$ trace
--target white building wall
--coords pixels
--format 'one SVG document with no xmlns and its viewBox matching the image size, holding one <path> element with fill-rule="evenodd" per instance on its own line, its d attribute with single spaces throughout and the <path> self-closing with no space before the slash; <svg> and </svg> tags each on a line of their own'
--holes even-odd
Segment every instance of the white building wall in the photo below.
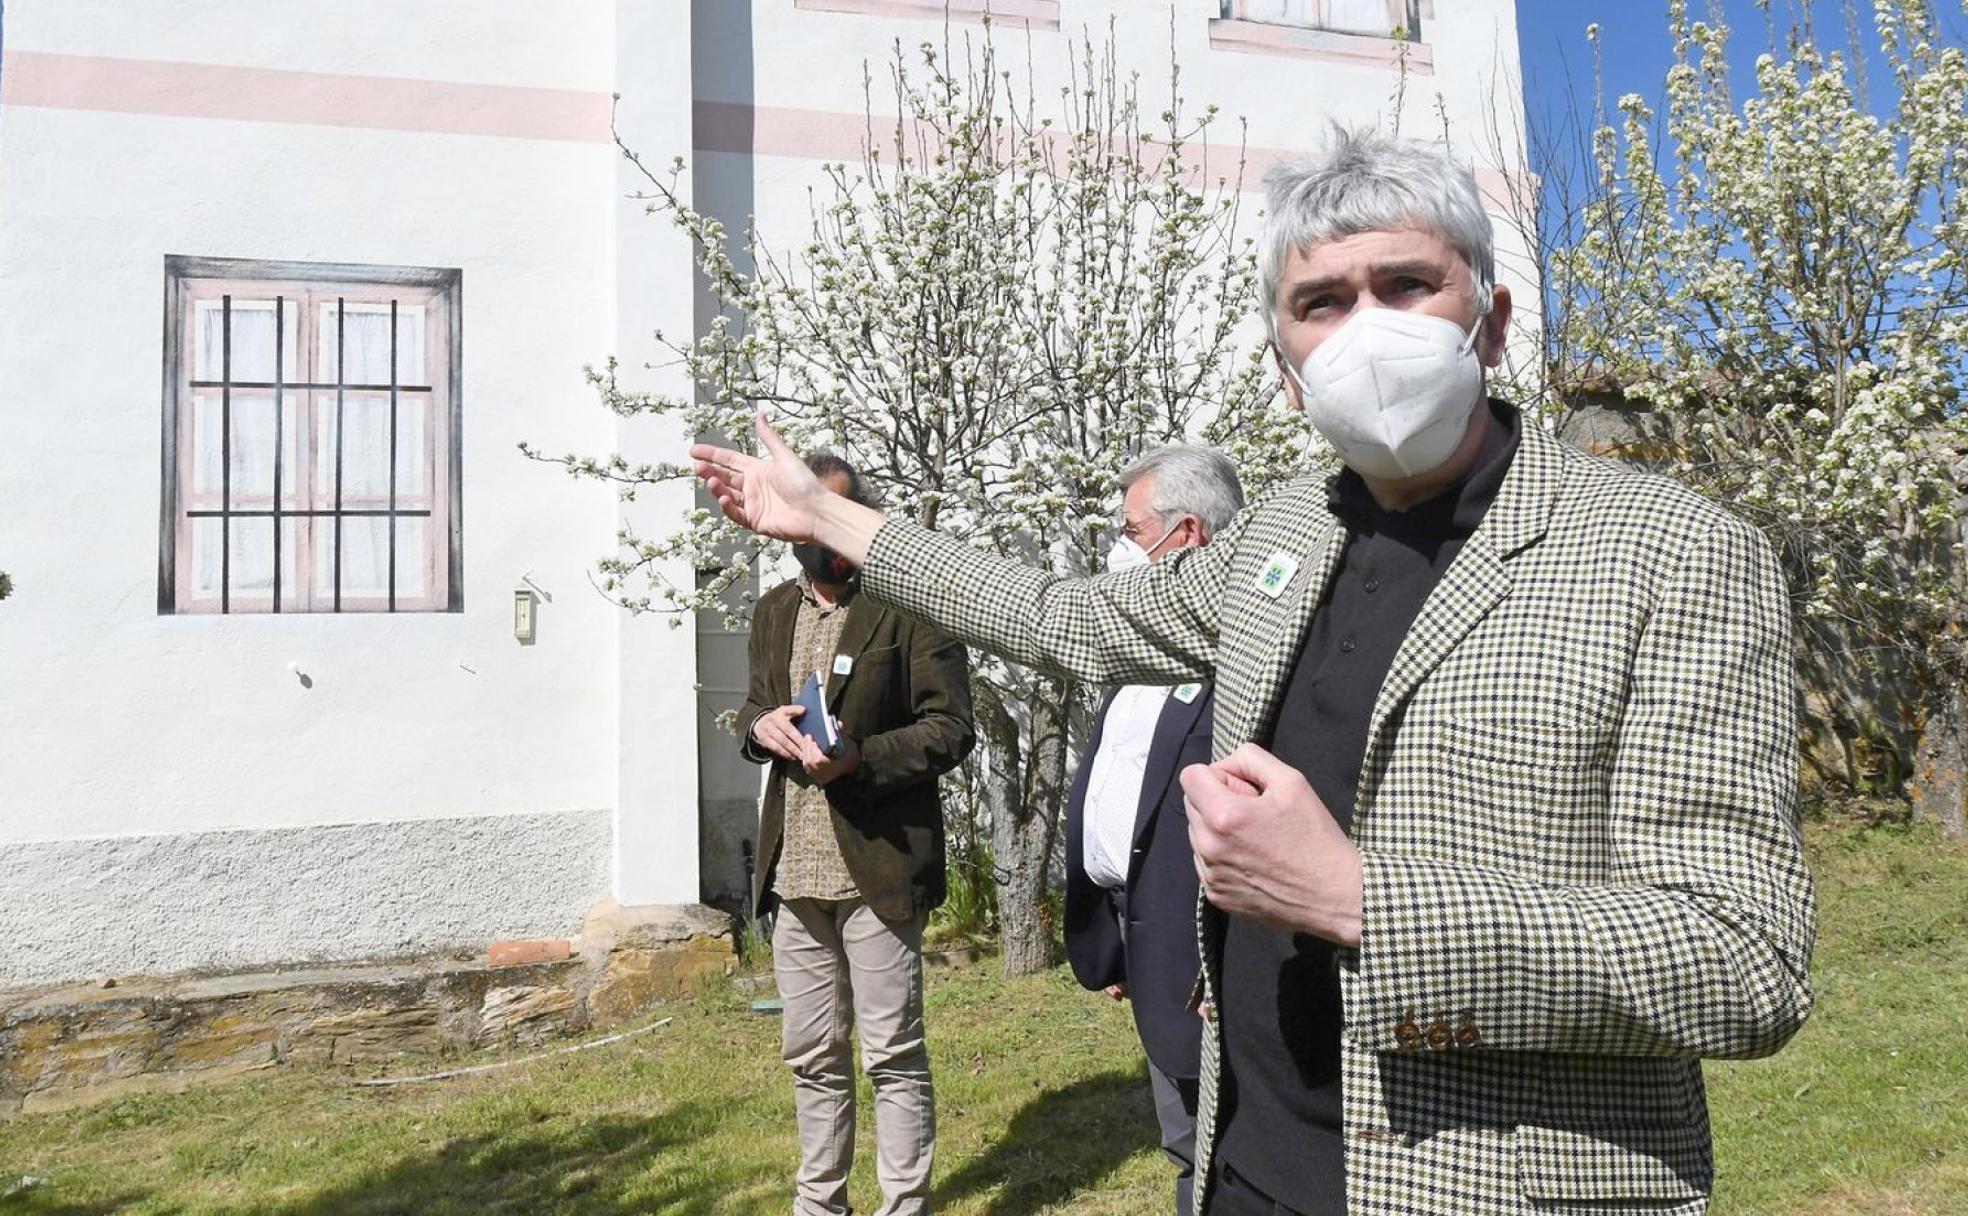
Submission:
<svg viewBox="0 0 1968 1216">
<path fill-rule="evenodd" d="M 1391 39 L 1326 38 L 1315 48 L 1292 47 L 1294 30 L 1278 32 L 1269 50 L 1239 49 L 1225 33 L 1220 0 L 1176 0 L 1172 5 L 1123 0 L 1025 0 L 991 5 L 999 14 L 1039 15 L 1029 29 L 1001 19 L 990 30 L 973 18 L 944 19 L 938 0 L 753 0 L 720 8 L 721 37 L 747 42 L 752 71 L 698 76 L 699 132 L 711 131 L 713 149 L 731 145 L 734 126 L 749 123 L 750 157 L 699 146 L 695 164 L 716 176 L 720 195 L 755 199 L 760 231 L 779 246 L 802 241 L 809 229 L 808 189 L 822 184 L 821 162 L 858 160 L 871 101 L 877 118 L 896 112 L 888 72 L 898 40 L 919 84 L 921 43 L 933 43 L 946 62 L 961 62 L 968 47 L 992 38 L 1004 67 L 1031 68 L 1040 115 L 1060 116 L 1059 90 L 1069 85 L 1088 36 L 1102 43 L 1111 32 L 1122 74 L 1138 73 L 1146 129 L 1167 101 L 1171 58 L 1181 64 L 1180 92 L 1191 120 L 1213 103 L 1221 113 L 1209 139 L 1211 176 L 1234 169 L 1240 138 L 1246 150 L 1244 223 L 1253 234 L 1261 217 L 1261 178 L 1270 165 L 1317 149 L 1331 123 L 1393 130 L 1422 139 L 1446 139 L 1455 154 L 1475 169 L 1497 222 L 1499 273 L 1533 327 L 1520 331 L 1519 358 L 1533 358 L 1538 279 L 1510 203 L 1528 187 L 1515 0 L 1419 0 L 1422 41 L 1401 71 Z M 951 12 L 983 8 L 987 0 L 951 0 Z M 864 92 L 863 64 L 872 70 L 873 86 Z M 732 184 L 748 167 L 748 190 Z"/>
<path fill-rule="evenodd" d="M 694 629 L 658 616 L 617 616 L 621 645 L 618 663 L 616 853 L 615 894 L 625 904 L 681 903 L 699 899 L 698 668 Z M 614 155 L 606 202 L 616 248 L 614 346 L 624 388 L 680 395 L 692 391 L 688 376 L 678 371 L 655 340 L 656 333 L 678 336 L 693 332 L 693 254 L 691 243 L 662 218 L 648 216 L 635 195 L 647 193 L 647 184 L 624 158 Z M 691 141 L 692 6 L 617 0 L 616 70 L 620 95 L 615 122 L 621 138 L 659 172 Z M 616 520 L 647 537 L 662 537 L 693 503 L 694 486 L 677 483 L 638 490 L 635 502 L 616 504 Z M 646 419 L 616 420 L 612 441 L 630 460 L 682 460 L 690 438 L 672 423 Z M 685 562 L 671 562 L 657 572 L 674 586 L 689 586 L 695 574 Z"/>
<path fill-rule="evenodd" d="M 257 3 L 12 0 L 7 4 L 0 149 L 0 503 L 5 564 L 18 586 L 0 622 L 0 934 L 17 945 L 0 962 L 0 985 L 71 976 L 480 947 L 494 935 L 568 933 L 613 884 L 623 617 L 590 588 L 587 571 L 615 532 L 614 495 L 519 456 L 521 439 L 550 452 L 608 450 L 617 436 L 580 374 L 616 346 L 615 160 L 605 120 L 617 68 L 612 10 L 581 1 L 490 10 L 474 3 L 367 3 L 272 11 Z M 462 277 L 464 611 L 460 614 L 172 616 L 157 612 L 161 310 L 165 254 L 460 268 Z M 353 76 L 463 85 L 425 105 L 374 105 L 342 124 L 293 120 L 312 97 L 390 97 Z M 689 638 L 644 622 L 636 662 L 664 669 L 668 710 L 688 724 Z M 694 832 L 694 790 L 666 783 L 637 813 Z M 536 645 L 514 641 L 511 599 L 522 577 L 544 590 Z M 214 100 L 145 84 L 208 81 L 183 65 L 238 69 L 237 87 Z M 597 121 L 542 125 L 517 87 Z M 637 890 L 652 899 L 694 899 L 694 869 Z M 277 121 L 237 118 L 258 106 Z"/>
<path fill-rule="evenodd" d="M 690 190 L 736 234 L 753 213 L 772 244 L 801 240 L 822 160 L 855 160 L 864 128 L 863 63 L 874 65 L 879 112 L 890 45 L 985 37 L 913 0 L 569 0 L 523 5 L 365 0 L 308 8 L 225 0 L 7 0 L 0 86 L 0 561 L 19 589 L 0 609 L 0 941 L 0 986 L 106 972 L 150 972 L 480 947 L 492 936 L 568 933 L 597 898 L 673 904 L 732 889 L 756 771 L 731 764 L 705 725 L 742 679 L 740 642 L 621 613 L 589 588 L 588 571 L 624 522 L 654 533 L 692 499 L 683 485 L 619 503 L 608 489 L 523 460 L 514 447 L 678 459 L 685 439 L 663 424 L 617 419 L 595 406 L 580 369 L 614 352 L 630 387 L 687 391 L 650 338 L 703 323 L 686 242 L 629 197 L 637 182 L 611 145 L 609 118 L 652 166 L 686 155 Z M 161 616 L 157 609 L 163 266 L 167 254 L 460 268 L 462 280 L 464 612 L 392 616 Z M 1157 107 L 1173 47 L 1191 112 L 1216 103 L 1222 156 L 1246 118 L 1253 191 L 1264 166 L 1315 146 L 1328 120 L 1389 126 L 1398 92 L 1404 131 L 1447 135 L 1503 206 L 1521 177 L 1522 116 L 1511 0 L 1421 0 L 1427 48 L 1403 81 L 1382 45 L 1230 50 L 1215 0 L 1146 5 L 1118 0 L 1005 0 L 1038 22 L 993 34 L 1009 62 L 1032 61 L 1041 98 L 1066 83 L 1072 42 L 1113 29 L 1123 69 L 1141 72 L 1145 104 Z M 512 593 L 524 578 L 544 592 L 536 645 L 512 638 Z M 1536 275 L 1505 225 L 1499 252 L 1521 305 L 1536 300 Z"/>
</svg>

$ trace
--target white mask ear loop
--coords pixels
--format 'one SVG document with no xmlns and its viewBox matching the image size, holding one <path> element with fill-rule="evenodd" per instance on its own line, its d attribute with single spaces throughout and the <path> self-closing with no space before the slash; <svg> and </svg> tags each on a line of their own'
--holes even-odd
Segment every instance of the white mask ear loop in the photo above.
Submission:
<svg viewBox="0 0 1968 1216">
<path fill-rule="evenodd" d="M 1307 390 L 1298 368 L 1293 365 L 1283 349 L 1277 328 L 1275 315 L 1266 310 L 1266 324 L 1269 337 L 1279 362 L 1283 367 L 1286 375 L 1298 389 L 1302 400 L 1307 394 Z"/>
<path fill-rule="evenodd" d="M 1493 310 L 1495 287 L 1493 283 L 1482 295 L 1483 305 L 1479 310 L 1460 353 L 1466 354 L 1472 352 L 1485 322 Z"/>
<path fill-rule="evenodd" d="M 1164 535 L 1156 544 L 1143 550 L 1144 556 L 1150 558 L 1171 538 L 1174 532 L 1173 527 L 1165 527 Z"/>
</svg>

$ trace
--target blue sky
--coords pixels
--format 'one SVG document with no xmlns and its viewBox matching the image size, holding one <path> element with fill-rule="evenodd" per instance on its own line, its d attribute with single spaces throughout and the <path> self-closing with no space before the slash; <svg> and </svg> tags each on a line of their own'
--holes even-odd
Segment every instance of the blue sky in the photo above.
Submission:
<svg viewBox="0 0 1968 1216">
<path fill-rule="evenodd" d="M 1591 115 L 1593 60 L 1583 32 L 1590 22 L 1600 24 L 1607 100 L 1632 91 L 1658 103 L 1666 71 L 1672 63 L 1672 45 L 1667 28 L 1667 0 L 1519 0 L 1518 17 L 1528 113 L 1532 120 L 1561 118 L 1574 102 L 1583 118 Z M 1723 0 L 1722 10 L 1733 31 L 1729 55 L 1739 80 L 1745 80 L 1755 58 L 1769 44 L 1764 16 L 1750 0 Z M 1845 21 L 1838 0 L 1815 0 L 1817 42 L 1825 50 L 1846 47 Z M 1957 0 L 1937 0 L 1935 5 L 1944 40 L 1958 46 L 1968 41 L 1968 22 Z M 1871 76 L 1878 81 L 1885 72 L 1872 45 L 1871 0 L 1859 0 Z M 1771 7 L 1781 31 L 1810 0 L 1772 0 Z M 1691 13 L 1703 18 L 1709 10 L 1709 0 L 1688 0 Z"/>
<path fill-rule="evenodd" d="M 1584 32 L 1590 22 L 1600 24 L 1602 84 L 1609 109 L 1622 94 L 1638 93 L 1660 113 L 1665 76 L 1674 59 L 1667 23 L 1667 0 L 1518 0 L 1521 58 L 1535 170 L 1542 174 L 1548 189 L 1563 192 L 1563 182 L 1579 170 L 1581 127 L 1592 120 L 1594 101 L 1594 59 Z M 1770 44 L 1769 24 L 1753 0 L 1719 0 L 1723 15 L 1731 29 L 1729 56 L 1738 99 L 1753 90 L 1753 62 Z M 1779 42 L 1804 8 L 1814 9 L 1814 40 L 1826 52 L 1848 48 L 1846 22 L 1839 0 L 1770 0 Z M 1859 0 L 1861 32 L 1874 104 L 1891 100 L 1882 84 L 1891 78 L 1877 48 L 1869 0 Z M 1968 46 L 1968 21 L 1958 0 L 1933 0 L 1943 43 Z M 1556 162 L 1536 154 L 1542 137 L 1564 149 L 1564 158 Z M 1689 0 L 1690 14 L 1699 19 L 1710 13 L 1713 0 Z"/>
</svg>

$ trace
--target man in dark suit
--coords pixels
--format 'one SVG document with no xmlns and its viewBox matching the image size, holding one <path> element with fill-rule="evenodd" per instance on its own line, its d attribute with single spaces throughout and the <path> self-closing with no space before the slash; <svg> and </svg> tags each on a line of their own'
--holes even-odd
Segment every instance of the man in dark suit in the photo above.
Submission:
<svg viewBox="0 0 1968 1216">
<path fill-rule="evenodd" d="M 1191 1212 L 1201 1021 L 1188 1002 L 1200 968 L 1195 922 L 1198 884 L 1177 775 L 1186 765 L 1210 763 L 1213 695 L 1208 684 L 1187 683 L 1176 686 L 1121 686 L 1102 703 L 1068 802 L 1065 938 L 1069 960 L 1082 986 L 1130 1000 L 1147 1059 L 1164 1151 L 1176 1167 L 1176 1210 L 1184 1216 Z M 1174 445 L 1150 453 L 1123 473 L 1123 533 L 1109 557 L 1108 568 L 1119 571 L 1159 560 L 1181 549 L 1204 545 L 1242 509 L 1243 494 L 1233 465 L 1210 448 Z"/>
<path fill-rule="evenodd" d="M 840 1216 L 851 1211 L 847 1188 L 855 1138 L 854 1075 L 848 1027 L 857 1027 L 875 1101 L 881 1216 L 912 1216 L 929 1211 L 935 1105 L 923 1024 L 921 942 L 927 915 L 945 896 L 944 835 L 937 779 L 966 756 L 974 740 L 966 650 L 936 629 L 861 597 L 851 567 L 819 545 L 794 546 L 803 573 L 762 596 L 750 632 L 750 693 L 736 723 L 744 756 L 772 767 L 761 808 L 754 910 L 759 916 L 774 905 L 773 962 L 783 1004 L 783 1056 L 793 1069 L 801 1156 L 794 1209 L 798 1216 Z M 799 688 L 816 672 L 839 728 L 839 749 L 830 756 L 803 732 Z M 810 456 L 807 466 L 834 491 L 865 502 L 856 470 L 836 456 Z"/>
</svg>

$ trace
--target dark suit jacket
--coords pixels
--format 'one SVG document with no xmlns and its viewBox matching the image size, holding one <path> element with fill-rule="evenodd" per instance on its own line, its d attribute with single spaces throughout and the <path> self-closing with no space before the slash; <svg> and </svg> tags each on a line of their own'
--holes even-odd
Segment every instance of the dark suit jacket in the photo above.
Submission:
<svg viewBox="0 0 1968 1216">
<path fill-rule="evenodd" d="M 844 676 L 828 668 L 827 701 L 843 732 L 859 742 L 862 758 L 859 770 L 826 786 L 835 832 L 847 868 L 867 905 L 885 919 L 905 920 L 939 906 L 946 894 L 944 832 L 937 777 L 963 761 L 974 741 L 967 657 L 964 647 L 936 629 L 858 595 L 849 603 L 837 654 L 853 656 L 852 671 Z M 750 733 L 758 716 L 794 700 L 789 673 L 793 629 L 801 594 L 797 581 L 787 581 L 762 596 L 751 623 L 749 693 L 736 722 L 743 756 L 773 766 L 761 807 L 756 870 L 752 894 L 755 915 L 768 910 L 784 824 L 786 763 L 757 748 Z"/>
<path fill-rule="evenodd" d="M 1198 883 L 1188 838 L 1182 791 L 1177 776 L 1185 765 L 1211 762 L 1213 687 L 1204 684 L 1202 693 L 1187 705 L 1171 694 L 1157 722 L 1136 814 L 1126 889 L 1127 933 L 1124 946 L 1110 893 L 1087 877 L 1083 863 L 1085 804 L 1093 760 L 1101 743 L 1112 693 L 1102 707 L 1076 775 L 1068 804 L 1065 938 L 1069 960 L 1080 983 L 1091 990 L 1125 981 L 1140 1038 L 1152 1063 L 1165 1074 L 1191 1080 L 1199 1075 L 1201 1020 L 1188 1006 L 1200 968 L 1196 922 Z"/>
</svg>

